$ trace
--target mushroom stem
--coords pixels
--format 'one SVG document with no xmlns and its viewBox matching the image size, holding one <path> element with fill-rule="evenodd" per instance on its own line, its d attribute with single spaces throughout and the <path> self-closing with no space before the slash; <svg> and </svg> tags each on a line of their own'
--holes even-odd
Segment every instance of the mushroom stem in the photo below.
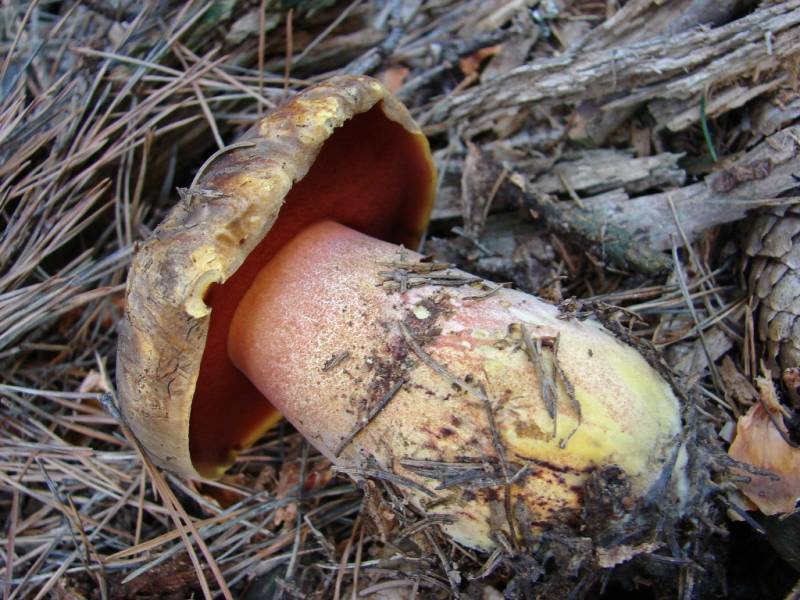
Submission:
<svg viewBox="0 0 800 600">
<path fill-rule="evenodd" d="M 391 473 L 420 507 L 433 496 L 450 498 L 430 510 L 454 516 L 449 532 L 468 546 L 491 547 L 490 530 L 497 527 L 497 502 L 507 493 L 506 508 L 521 500 L 532 523 L 573 522 L 580 516 L 583 485 L 591 474 L 611 469 L 624 480 L 625 503 L 643 497 L 675 461 L 680 407 L 667 383 L 635 352 L 593 322 L 561 319 L 557 309 L 529 295 L 503 288 L 487 295 L 496 286 L 455 269 L 437 270 L 416 253 L 368 237 L 334 222 L 319 222 L 295 237 L 264 267 L 238 307 L 229 333 L 228 348 L 232 361 L 285 416 L 326 456 L 344 467 Z M 500 526 L 512 531 L 511 521 L 502 518 Z"/>
</svg>

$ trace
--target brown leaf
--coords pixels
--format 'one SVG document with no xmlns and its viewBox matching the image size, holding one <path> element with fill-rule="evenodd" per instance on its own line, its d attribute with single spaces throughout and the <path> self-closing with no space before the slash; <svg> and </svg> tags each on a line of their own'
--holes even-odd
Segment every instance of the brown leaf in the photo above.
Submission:
<svg viewBox="0 0 800 600">
<path fill-rule="evenodd" d="M 401 66 L 394 66 L 388 68 L 379 75 L 379 79 L 388 90 L 394 94 L 403 86 L 410 72 L 408 68 Z"/>
<path fill-rule="evenodd" d="M 478 73 L 484 60 L 499 53 L 502 48 L 501 44 L 496 46 L 485 47 L 480 49 L 468 56 L 459 59 L 459 67 L 463 74 L 466 76 L 474 75 Z"/>
<path fill-rule="evenodd" d="M 165 562 L 155 566 L 144 574 L 127 582 L 123 582 L 127 573 L 110 573 L 108 577 L 109 597 L 113 600 L 126 600 L 136 598 L 157 598 L 167 600 L 197 597 L 196 593 L 200 591 L 197 574 L 188 556 L 184 553 L 172 557 Z M 206 568 L 206 577 L 210 576 Z"/>
<path fill-rule="evenodd" d="M 787 432 L 782 419 L 784 410 L 778 403 L 770 380 L 760 377 L 757 381 L 762 402 L 750 408 L 747 414 L 739 419 L 737 426 L 737 435 L 729 450 L 729 455 L 739 461 L 769 472 L 774 476 L 747 474 L 750 482 L 740 482 L 736 484 L 745 496 L 756 505 L 763 514 L 770 515 L 793 512 L 800 497 L 800 449 L 791 447 L 784 438 Z M 781 427 L 783 434 L 779 431 L 776 427 Z"/>
</svg>

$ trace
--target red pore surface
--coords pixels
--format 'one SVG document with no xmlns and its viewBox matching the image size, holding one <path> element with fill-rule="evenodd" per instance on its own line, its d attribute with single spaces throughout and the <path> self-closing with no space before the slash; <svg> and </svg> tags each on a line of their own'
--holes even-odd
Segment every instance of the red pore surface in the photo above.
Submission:
<svg viewBox="0 0 800 600">
<path fill-rule="evenodd" d="M 264 397 L 232 363 L 227 355 L 227 338 L 231 320 L 241 299 L 263 266 L 285 243 L 309 225 L 322 220 L 332 220 L 374 237 L 415 248 L 427 221 L 435 175 L 426 150 L 424 137 L 410 133 L 400 125 L 386 118 L 378 104 L 369 111 L 354 117 L 334 132 L 325 144 L 308 174 L 293 186 L 272 229 L 231 278 L 223 284 L 212 287 L 204 300 L 212 309 L 208 336 L 192 406 L 190 426 L 190 450 L 194 466 L 202 475 L 218 475 L 220 468 L 230 463 L 236 451 L 251 443 L 277 420 L 279 415 Z"/>
</svg>

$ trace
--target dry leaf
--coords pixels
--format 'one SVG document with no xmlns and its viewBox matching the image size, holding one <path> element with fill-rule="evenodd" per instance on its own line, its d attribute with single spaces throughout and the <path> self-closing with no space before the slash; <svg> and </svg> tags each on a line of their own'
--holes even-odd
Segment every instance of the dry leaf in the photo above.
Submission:
<svg viewBox="0 0 800 600">
<path fill-rule="evenodd" d="M 475 75 L 479 72 L 482 62 L 488 58 L 494 56 L 499 53 L 502 48 L 501 44 L 496 46 L 485 47 L 480 49 L 468 56 L 459 59 L 459 65 L 460 69 L 465 76 Z"/>
<path fill-rule="evenodd" d="M 791 447 L 783 437 L 787 434 L 783 419 L 783 409 L 778 402 L 770 378 L 758 378 L 756 382 L 761 396 L 761 402 L 751 407 L 747 414 L 738 420 L 736 437 L 729 450 L 729 455 L 736 460 L 770 472 L 775 476 L 747 474 L 751 481 L 736 483 L 740 491 L 766 515 L 773 515 L 792 512 L 800 496 L 800 449 Z M 782 429 L 783 434 L 777 429 L 776 425 Z"/>
<path fill-rule="evenodd" d="M 394 66 L 388 68 L 379 75 L 379 79 L 388 90 L 394 94 L 400 90 L 404 84 L 410 72 L 408 68 L 400 66 Z"/>
</svg>

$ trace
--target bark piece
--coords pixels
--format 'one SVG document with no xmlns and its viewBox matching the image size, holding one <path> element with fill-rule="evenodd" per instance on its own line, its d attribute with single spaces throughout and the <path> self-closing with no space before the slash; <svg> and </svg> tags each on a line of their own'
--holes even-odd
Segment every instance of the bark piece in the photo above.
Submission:
<svg viewBox="0 0 800 600">
<path fill-rule="evenodd" d="M 599 260 L 609 263 L 618 269 L 638 271 L 653 276 L 662 274 L 671 268 L 671 259 L 659 251 L 655 251 L 635 240 L 632 232 L 611 222 L 603 212 L 569 202 L 560 202 L 540 192 L 518 173 L 510 172 L 499 188 L 498 193 L 503 194 L 510 202 L 514 202 L 531 210 L 534 217 L 543 219 L 555 232 L 580 245 L 597 256 Z M 497 168 L 497 162 L 491 167 L 488 157 L 484 164 L 488 167 Z"/>
<path fill-rule="evenodd" d="M 660 35 L 674 35 L 700 25 L 715 26 L 728 22 L 745 3 L 740 0 L 676 0 L 666 3 L 659 3 L 648 0 L 639 0 L 628 3 L 612 17 L 593 29 L 573 49 L 598 50 L 624 46 Z M 631 106 L 610 110 L 603 109 L 601 102 L 590 100 L 581 103 L 576 112 L 579 116 L 579 120 L 570 132 L 571 139 L 580 140 L 599 145 L 634 113 L 637 107 Z"/>
<path fill-rule="evenodd" d="M 528 54 L 538 40 L 538 29 L 531 29 L 521 34 L 510 38 L 503 46 L 500 52 L 491 59 L 484 70 L 481 75 L 481 80 L 489 80 L 501 76 L 515 68 L 525 63 Z"/>
<path fill-rule="evenodd" d="M 505 147 L 505 152 L 516 171 L 526 173 L 535 188 L 542 193 L 565 193 L 569 191 L 565 185 L 581 195 L 593 195 L 607 192 L 612 195 L 602 197 L 607 201 L 627 200 L 628 196 L 625 191 L 633 193 L 650 189 L 680 186 L 685 182 L 685 172 L 677 165 L 681 155 L 666 153 L 639 158 L 634 157 L 631 152 L 616 150 L 588 150 L 568 156 L 551 166 L 551 161 L 534 160 L 514 157 L 515 147 Z M 461 156 L 452 156 L 447 160 L 437 160 L 442 181 L 431 220 L 461 217 L 460 208 L 462 197 L 459 187 L 459 175 L 463 181 L 463 172 L 466 162 Z M 489 164 L 493 164 L 488 175 L 487 194 L 502 172 L 502 166 L 498 164 L 503 154 L 498 146 L 489 153 L 490 158 L 481 162 L 482 168 L 487 169 Z M 492 211 L 509 209 L 508 190 L 507 186 L 500 186 L 492 205 Z M 483 145 L 480 153 L 485 154 L 490 145 Z"/>
<path fill-rule="evenodd" d="M 603 262 L 607 262 L 619 269 L 637 271 L 653 276 L 663 274 L 671 268 L 672 262 L 667 256 L 636 242 L 631 231 L 611 223 L 600 212 L 590 209 L 555 201 L 549 196 L 525 189 L 524 200 L 536 216 L 543 217 L 551 228 L 592 252 Z"/>
<path fill-rule="evenodd" d="M 758 106 L 754 112 L 753 119 L 753 128 L 764 136 L 771 135 L 777 131 L 786 127 L 800 117 L 800 99 L 793 92 L 785 103 L 780 102 L 775 99 L 764 101 Z"/>
<path fill-rule="evenodd" d="M 591 31 L 580 44 L 585 50 L 596 50 L 613 46 L 622 46 L 646 39 L 654 34 L 663 33 L 673 35 L 700 25 L 718 26 L 727 21 L 731 15 L 752 3 L 740 0 L 674 0 L 663 3 L 650 0 L 635 0 L 628 3 L 613 16 Z"/>
<path fill-rule="evenodd" d="M 800 140 L 800 125 L 783 130 L 769 137 L 727 168 L 709 175 L 705 181 L 671 191 L 643 196 L 622 202 L 619 196 L 606 195 L 582 199 L 585 205 L 601 214 L 608 222 L 631 232 L 634 239 L 643 246 L 657 250 L 669 249 L 673 243 L 683 245 L 670 204 L 672 202 L 686 236 L 690 242 L 711 227 L 743 218 L 749 210 L 774 204 L 777 197 L 798 185 L 794 175 L 800 168 L 797 140 Z"/>
<path fill-rule="evenodd" d="M 742 77 L 779 68 L 783 61 L 800 53 L 800 0 L 792 0 L 776 6 L 765 7 L 727 25 L 711 30 L 694 30 L 659 37 L 626 46 L 586 52 L 574 52 L 524 65 L 501 77 L 485 82 L 464 92 L 446 97 L 433 110 L 430 123 L 439 129 L 463 120 L 471 121 L 472 130 L 478 131 L 485 120 L 510 107 L 525 104 L 575 103 L 587 99 L 605 99 L 607 109 L 634 106 L 655 98 L 684 100 L 693 96 L 699 99 L 706 89 Z"/>
<path fill-rule="evenodd" d="M 565 181 L 576 191 L 592 194 L 617 189 L 624 189 L 630 192 L 639 192 L 649 189 L 684 185 L 686 173 L 677 165 L 681 155 L 668 153 L 635 159 L 629 152 L 614 150 L 589 150 L 580 154 L 573 160 L 562 160 L 553 169 L 536 179 L 532 184 L 540 191 L 546 193 L 565 192 Z"/>
<path fill-rule="evenodd" d="M 705 110 L 707 118 L 713 118 L 740 107 L 753 99 L 774 91 L 787 81 L 787 75 L 780 70 L 775 75 L 763 83 L 756 85 L 745 85 L 736 83 L 716 93 L 707 100 Z M 659 128 L 666 128 L 673 132 L 682 130 L 701 120 L 701 113 L 699 100 L 695 95 L 690 98 L 682 101 L 659 99 L 652 100 L 647 107 L 655 119 Z"/>
<path fill-rule="evenodd" d="M 493 201 L 503 180 L 507 175 L 507 168 L 499 172 L 490 165 L 488 155 L 471 142 L 467 142 L 467 155 L 464 162 L 461 185 L 462 191 L 462 212 L 465 234 L 471 238 L 477 238 L 483 229 Z"/>
</svg>

